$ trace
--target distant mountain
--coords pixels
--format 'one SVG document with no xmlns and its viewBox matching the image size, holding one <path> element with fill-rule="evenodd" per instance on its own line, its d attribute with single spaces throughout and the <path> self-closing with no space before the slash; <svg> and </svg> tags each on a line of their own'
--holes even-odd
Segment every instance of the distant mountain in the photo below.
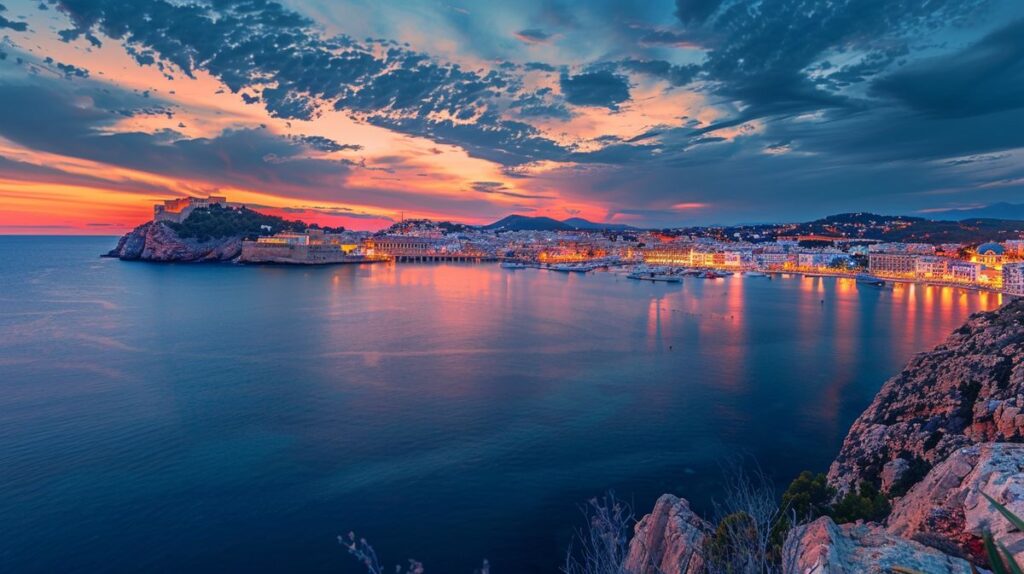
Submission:
<svg viewBox="0 0 1024 574">
<path fill-rule="evenodd" d="M 931 212 L 925 214 L 929 220 L 950 220 L 957 221 L 971 219 L 1024 220 L 1024 204 L 1016 204 L 1004 202 L 968 209 L 959 209 Z"/>
<path fill-rule="evenodd" d="M 549 217 L 533 217 L 513 214 L 506 217 L 489 225 L 484 226 L 483 229 L 490 230 L 515 231 L 550 231 L 571 230 L 576 229 L 572 226 Z"/>
<path fill-rule="evenodd" d="M 577 229 L 586 230 L 601 230 L 622 231 L 637 230 L 635 227 L 623 224 L 601 223 L 594 222 L 581 218 L 569 218 L 562 222 Z"/>
<path fill-rule="evenodd" d="M 521 231 L 527 230 L 534 231 L 560 231 L 583 230 L 600 230 L 623 231 L 637 229 L 629 225 L 592 222 L 582 218 L 572 218 L 561 221 L 552 218 L 539 216 L 528 216 L 513 214 L 482 228 L 488 230 Z"/>
</svg>

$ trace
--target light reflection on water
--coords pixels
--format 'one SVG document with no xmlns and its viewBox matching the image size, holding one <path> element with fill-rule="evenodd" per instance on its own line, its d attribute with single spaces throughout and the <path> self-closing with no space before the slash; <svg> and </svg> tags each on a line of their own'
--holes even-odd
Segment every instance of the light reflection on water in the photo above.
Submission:
<svg viewBox="0 0 1024 574">
<path fill-rule="evenodd" d="M 112 240 L 0 238 L 0 470 L 0 512 L 5 566 L 15 571 L 359 571 L 332 541 L 351 528 L 370 538 L 390 563 L 416 556 L 434 572 L 469 572 L 486 556 L 499 572 L 554 572 L 582 501 L 612 486 L 645 510 L 661 492 L 675 491 L 706 510 L 719 482 L 719 463 L 732 453 L 747 452 L 782 483 L 804 468 L 824 470 L 849 425 L 882 383 L 913 354 L 940 341 L 973 311 L 1000 305 L 1000 296 L 942 287 L 903 284 L 878 290 L 845 279 L 741 277 L 670 285 L 631 281 L 609 272 L 584 275 L 527 270 L 509 271 L 494 265 L 385 265 L 304 269 L 132 264 L 95 258 Z"/>
</svg>

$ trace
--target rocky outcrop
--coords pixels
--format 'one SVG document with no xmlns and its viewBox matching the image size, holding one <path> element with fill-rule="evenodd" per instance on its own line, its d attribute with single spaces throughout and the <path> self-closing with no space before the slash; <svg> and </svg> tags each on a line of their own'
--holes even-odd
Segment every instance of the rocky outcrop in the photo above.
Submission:
<svg viewBox="0 0 1024 574">
<path fill-rule="evenodd" d="M 1013 554 L 1019 562 L 1024 563 L 1024 534 L 1014 529 L 1004 517 L 998 513 L 981 494 L 987 494 L 1019 516 L 1024 516 L 1024 444 L 986 443 L 957 450 L 932 470 L 902 498 L 895 503 L 887 523 L 889 532 L 931 545 L 937 542 L 944 547 L 950 542 L 956 545 L 958 552 L 980 563 L 986 562 L 980 535 L 987 530 Z"/>
<path fill-rule="evenodd" d="M 883 527 L 873 524 L 852 524 L 836 525 L 829 517 L 823 517 L 811 523 L 797 528 L 789 533 L 784 545 L 782 566 L 784 574 L 890 574 L 895 565 L 931 574 L 970 574 L 971 566 L 967 561 L 947 555 L 916 542 L 900 538 L 887 532 Z"/>
<path fill-rule="evenodd" d="M 169 262 L 231 261 L 241 254 L 242 237 L 232 237 L 213 239 L 203 242 L 179 237 L 166 223 L 151 221 L 136 228 L 119 239 L 117 246 L 105 256 L 126 260 Z"/>
<path fill-rule="evenodd" d="M 625 570 L 631 574 L 703 574 L 705 569 L 704 544 L 711 531 L 711 526 L 691 511 L 687 500 L 666 493 L 659 498 L 652 512 L 641 519 L 636 525 L 634 536 L 631 540 Z"/>
<path fill-rule="evenodd" d="M 957 450 L 980 442 L 1020 442 L 1024 437 L 1024 300 L 1014 300 L 995 311 L 976 314 L 939 346 L 912 359 L 903 371 L 886 382 L 869 407 L 854 423 L 829 471 L 829 482 L 842 493 L 864 479 L 892 490 L 898 481 L 904 489 L 923 477 L 927 470 Z M 901 458 L 905 463 L 891 464 Z"/>
</svg>

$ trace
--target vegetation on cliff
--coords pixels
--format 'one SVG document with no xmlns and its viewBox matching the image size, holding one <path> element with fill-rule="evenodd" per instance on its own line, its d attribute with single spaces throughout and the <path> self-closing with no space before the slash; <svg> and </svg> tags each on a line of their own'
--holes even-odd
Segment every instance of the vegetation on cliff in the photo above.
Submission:
<svg viewBox="0 0 1024 574">
<path fill-rule="evenodd" d="M 310 228 L 320 228 L 315 224 L 308 225 L 300 220 L 289 220 L 276 216 L 268 215 L 243 207 L 237 209 L 224 207 L 218 204 L 206 208 L 196 209 L 182 223 L 168 223 L 169 227 L 180 237 L 186 239 L 195 239 L 201 242 L 228 237 L 238 237 L 251 238 L 261 235 L 270 235 L 284 231 L 300 232 Z M 323 228 L 329 232 L 342 232 L 345 228 Z"/>
</svg>

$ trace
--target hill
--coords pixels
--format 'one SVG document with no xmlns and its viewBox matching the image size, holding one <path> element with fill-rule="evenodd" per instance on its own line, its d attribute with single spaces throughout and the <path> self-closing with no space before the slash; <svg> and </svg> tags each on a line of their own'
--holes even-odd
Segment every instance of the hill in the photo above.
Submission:
<svg viewBox="0 0 1024 574">
<path fill-rule="evenodd" d="M 486 230 L 511 231 L 572 231 L 574 227 L 566 223 L 547 217 L 535 217 L 513 214 L 499 220 L 483 227 Z"/>
<path fill-rule="evenodd" d="M 594 222 L 581 218 L 571 218 L 562 221 L 576 229 L 587 230 L 598 230 L 621 231 L 629 231 L 638 229 L 635 227 L 623 224 L 618 224 Z"/>
<path fill-rule="evenodd" d="M 513 214 L 481 228 L 485 230 L 512 231 L 557 231 L 590 230 L 597 231 L 602 230 L 619 231 L 636 230 L 630 225 L 593 222 L 582 218 L 572 218 L 561 221 L 549 217 L 537 216 L 528 216 Z"/>
</svg>

